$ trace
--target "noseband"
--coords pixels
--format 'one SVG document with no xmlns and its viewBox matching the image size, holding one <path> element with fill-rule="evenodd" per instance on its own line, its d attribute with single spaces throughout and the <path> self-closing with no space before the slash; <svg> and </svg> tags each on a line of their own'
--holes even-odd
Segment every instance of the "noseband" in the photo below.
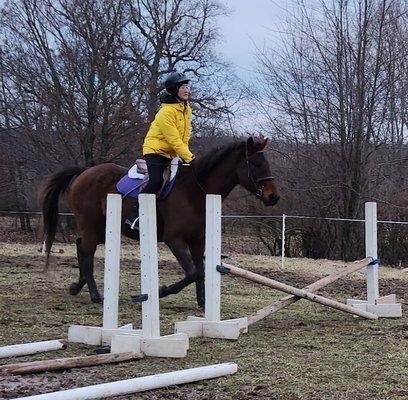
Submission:
<svg viewBox="0 0 408 400">
<path fill-rule="evenodd" d="M 255 195 L 258 199 L 262 199 L 263 192 L 265 185 L 259 183 L 272 179 L 273 181 L 274 177 L 272 176 L 267 176 L 256 178 L 255 179 L 252 173 L 251 174 L 250 166 L 251 162 L 250 161 L 250 157 L 248 153 L 248 149 L 246 147 L 246 162 L 249 180 L 251 181 L 254 186 L 256 190 Z M 264 151 L 259 151 L 253 154 L 254 155 L 258 153 L 264 153 Z"/>
</svg>

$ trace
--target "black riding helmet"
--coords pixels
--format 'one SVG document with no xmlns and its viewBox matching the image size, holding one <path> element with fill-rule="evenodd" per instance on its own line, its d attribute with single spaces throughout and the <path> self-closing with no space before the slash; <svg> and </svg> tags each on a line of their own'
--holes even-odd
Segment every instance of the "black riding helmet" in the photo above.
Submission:
<svg viewBox="0 0 408 400">
<path fill-rule="evenodd" d="M 174 96 L 177 96 L 179 88 L 184 84 L 189 82 L 190 81 L 184 74 L 175 71 L 169 74 L 164 82 L 165 88 L 168 92 Z"/>
</svg>

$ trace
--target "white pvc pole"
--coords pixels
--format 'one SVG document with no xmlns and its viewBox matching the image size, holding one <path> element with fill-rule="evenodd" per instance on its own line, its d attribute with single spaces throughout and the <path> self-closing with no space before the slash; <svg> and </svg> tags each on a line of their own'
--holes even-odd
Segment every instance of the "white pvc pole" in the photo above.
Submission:
<svg viewBox="0 0 408 400">
<path fill-rule="evenodd" d="M 156 210 L 156 196 L 153 194 L 139 194 L 139 212 L 141 270 L 141 294 L 148 294 L 148 299 L 142 302 L 142 322 L 143 336 L 146 338 L 160 338 L 159 298 L 158 260 L 157 249 L 157 233 Z"/>
<path fill-rule="evenodd" d="M 118 329 L 118 312 L 119 292 L 120 258 L 121 236 L 121 217 L 122 197 L 118 194 L 108 194 L 107 199 L 106 224 L 105 245 L 104 289 L 103 316 L 103 328 L 108 329 Z"/>
<path fill-rule="evenodd" d="M 376 261 L 378 257 L 377 250 L 377 202 L 367 202 L 365 205 L 365 234 L 366 256 L 371 257 Z M 367 294 L 367 300 L 368 304 L 375 304 L 375 300 L 379 298 L 379 287 L 378 268 L 378 264 L 373 265 L 368 265 L 366 272 Z"/>
<path fill-rule="evenodd" d="M 217 265 L 221 265 L 221 195 L 206 195 L 206 217 L 205 240 L 205 319 L 209 321 L 220 321 L 221 274 L 216 269 Z"/>
<path fill-rule="evenodd" d="M 66 341 L 62 340 L 53 340 L 38 342 L 29 343 L 12 345 L 0 347 L 0 358 L 12 357 L 17 356 L 28 355 L 37 353 L 57 350 L 64 349 L 67 347 Z"/>
<path fill-rule="evenodd" d="M 116 396 L 139 392 L 181 384 L 185 384 L 202 380 L 215 378 L 227 375 L 231 375 L 237 372 L 237 364 L 233 363 L 219 364 L 182 370 L 119 381 L 101 384 L 57 392 L 49 393 L 21 398 L 27 400 L 86 400 L 103 398 Z"/>
<path fill-rule="evenodd" d="M 286 216 L 284 213 L 282 216 L 282 230 L 281 237 L 282 235 L 281 245 L 282 249 L 281 250 L 281 265 L 282 269 L 284 268 L 285 250 L 285 238 L 286 220 Z"/>
</svg>

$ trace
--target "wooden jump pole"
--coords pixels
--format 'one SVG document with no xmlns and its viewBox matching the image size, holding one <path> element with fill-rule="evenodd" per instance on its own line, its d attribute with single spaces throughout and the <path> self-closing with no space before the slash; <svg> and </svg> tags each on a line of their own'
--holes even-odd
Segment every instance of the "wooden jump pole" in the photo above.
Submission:
<svg viewBox="0 0 408 400">
<path fill-rule="evenodd" d="M 105 354 L 85 356 L 48 360 L 44 360 L 29 362 L 10 364 L 0 366 L 0 371 L 15 375 L 37 373 L 49 371 L 64 370 L 74 368 L 78 368 L 106 364 L 137 360 L 142 358 L 142 355 L 131 353 L 123 353 L 119 354 Z"/>
<path fill-rule="evenodd" d="M 349 274 L 364 268 L 373 261 L 371 257 L 367 257 L 362 260 L 351 264 L 345 267 L 344 269 L 337 271 L 330 275 L 322 278 L 315 282 L 303 288 L 303 290 L 313 293 Z M 300 297 L 293 295 L 289 295 L 276 302 L 268 305 L 257 311 L 255 314 L 248 317 L 248 324 L 249 326 L 265 318 L 271 314 L 276 312 L 279 310 L 287 307 L 301 299 Z"/>
<path fill-rule="evenodd" d="M 223 263 L 222 267 L 217 269 L 221 272 L 226 273 L 243 278 L 250 281 L 255 282 L 268 287 L 314 302 L 345 312 L 368 319 L 378 319 L 378 316 L 372 313 L 360 310 L 339 302 L 309 292 L 277 281 L 232 265 Z"/>
</svg>

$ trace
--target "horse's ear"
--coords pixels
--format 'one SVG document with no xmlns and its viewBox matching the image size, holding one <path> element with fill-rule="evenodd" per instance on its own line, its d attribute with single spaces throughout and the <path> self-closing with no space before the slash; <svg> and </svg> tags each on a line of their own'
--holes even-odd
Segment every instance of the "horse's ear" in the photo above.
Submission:
<svg viewBox="0 0 408 400">
<path fill-rule="evenodd" d="M 256 140 L 252 137 L 249 137 L 247 141 L 247 145 L 248 153 L 251 154 L 256 153 L 254 152 L 262 151 L 265 147 L 268 141 L 268 138 L 261 138 L 261 140 Z"/>
<path fill-rule="evenodd" d="M 254 150 L 255 142 L 253 137 L 252 136 L 248 138 L 246 146 L 247 146 L 247 149 L 249 153 L 252 153 Z"/>
</svg>

